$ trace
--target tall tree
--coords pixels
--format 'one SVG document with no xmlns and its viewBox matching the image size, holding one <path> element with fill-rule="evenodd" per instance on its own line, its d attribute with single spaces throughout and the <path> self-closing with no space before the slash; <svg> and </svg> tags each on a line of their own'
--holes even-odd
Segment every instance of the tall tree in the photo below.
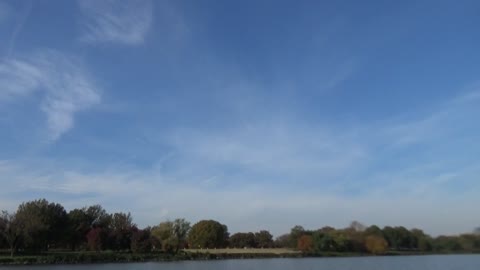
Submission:
<svg viewBox="0 0 480 270">
<path fill-rule="evenodd" d="M 86 211 L 86 207 L 81 209 L 77 209 L 71 210 L 68 214 L 68 230 L 67 234 L 68 244 L 72 250 L 76 250 L 77 247 L 81 245 L 86 243 L 86 236 L 91 228 L 91 221 Z"/>
<path fill-rule="evenodd" d="M 169 221 L 163 222 L 153 228 L 152 229 L 152 236 L 161 242 L 163 251 L 168 252 L 177 253 L 181 247 L 185 247 L 186 243 L 186 238 L 188 233 L 190 229 L 190 223 L 183 219 L 175 219 L 173 222 Z"/>
<path fill-rule="evenodd" d="M 174 223 L 170 221 L 165 221 L 167 222 L 161 222 L 159 225 L 152 228 L 152 236 L 158 240 L 161 243 L 162 249 L 165 252 L 173 253 L 177 248 L 178 244 L 179 244 L 174 232 Z"/>
<path fill-rule="evenodd" d="M 67 227 L 68 218 L 65 209 L 60 204 L 50 203 L 46 199 L 41 199 L 23 203 L 18 208 L 16 215 L 18 222 L 21 222 L 24 227 L 24 235 L 26 242 L 30 248 L 41 250 L 47 250 L 52 245 L 60 244 L 65 232 L 65 228 Z"/>
<path fill-rule="evenodd" d="M 302 226 L 298 225 L 297 225 L 293 227 L 290 232 L 290 247 L 293 248 L 297 248 L 298 240 L 301 236 L 305 234 L 305 230 Z"/>
<path fill-rule="evenodd" d="M 0 217 L 0 236 L 1 234 L 9 246 L 11 258 L 13 257 L 20 243 L 22 235 L 22 225 L 18 221 L 15 213 L 10 214 L 6 211 L 2 211 Z"/>
<path fill-rule="evenodd" d="M 130 249 L 131 244 L 132 228 L 137 226 L 133 223 L 133 219 L 130 213 L 114 213 L 111 217 L 111 223 L 109 229 L 109 240 L 110 248 L 117 250 L 126 250 Z"/>
<path fill-rule="evenodd" d="M 255 241 L 257 245 L 257 247 L 262 248 L 269 248 L 273 247 L 274 243 L 273 241 L 273 237 L 270 233 L 270 232 L 265 230 L 261 230 L 261 231 L 255 233 Z"/>
<path fill-rule="evenodd" d="M 178 244 L 176 248 L 175 253 L 178 252 L 179 247 L 180 248 L 185 248 L 187 243 L 187 239 L 188 233 L 191 229 L 190 222 L 189 222 L 182 218 L 179 218 L 174 220 L 173 225 L 174 234 L 177 239 Z"/>
<path fill-rule="evenodd" d="M 88 218 L 90 225 L 90 227 L 94 227 L 109 228 L 111 224 L 111 221 L 112 217 L 107 212 L 101 205 L 93 205 L 87 208 L 83 208 Z"/>
<path fill-rule="evenodd" d="M 193 225 L 188 235 L 188 240 L 190 247 L 195 248 L 218 248 L 225 247 L 227 243 L 228 239 L 228 231 L 227 226 L 222 224 L 217 221 L 213 220 L 203 220 Z"/>
</svg>

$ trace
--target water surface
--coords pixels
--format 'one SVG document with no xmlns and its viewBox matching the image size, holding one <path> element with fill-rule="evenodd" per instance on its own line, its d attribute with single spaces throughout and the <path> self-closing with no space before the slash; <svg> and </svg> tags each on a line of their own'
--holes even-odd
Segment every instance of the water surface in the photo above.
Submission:
<svg viewBox="0 0 480 270">
<path fill-rule="evenodd" d="M 141 263 L 109 264 L 87 265 L 68 265 L 46 266 L 12 266 L 0 267 L 1 270 L 27 270 L 32 269 L 39 270 L 43 269 L 62 270 L 149 270 L 157 269 L 168 270 L 258 270 L 311 270 L 315 269 L 336 270 L 480 270 L 480 255 L 435 255 L 433 256 L 407 256 L 385 257 L 366 257 L 344 258 L 312 258 L 290 259 L 256 259 L 234 260 L 204 261 L 159 262 Z"/>
</svg>

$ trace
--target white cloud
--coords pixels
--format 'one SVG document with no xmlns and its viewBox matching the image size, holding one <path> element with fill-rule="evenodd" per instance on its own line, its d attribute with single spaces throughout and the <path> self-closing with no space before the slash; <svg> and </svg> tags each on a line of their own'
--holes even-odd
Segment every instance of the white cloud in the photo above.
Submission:
<svg viewBox="0 0 480 270">
<path fill-rule="evenodd" d="M 81 12 L 82 18 L 80 19 L 82 28 L 82 33 L 81 40 L 90 43 L 118 42 L 129 45 L 137 45 L 143 43 L 146 35 L 150 28 L 153 21 L 153 3 L 149 0 L 136 0 L 138 1 L 128 0 L 117 1 L 109 0 L 79 0 L 78 3 Z"/>
<path fill-rule="evenodd" d="M 272 185 L 268 186 L 240 184 L 233 188 L 218 190 L 172 181 L 162 174 L 151 170 L 134 170 L 115 168 L 86 173 L 56 168 L 35 169 L 28 165 L 18 165 L 10 161 L 0 161 L 0 179 L 10 179 L 10 181 L 0 180 L 2 186 L 0 208 L 11 210 L 23 200 L 29 200 L 39 197 L 62 203 L 67 209 L 100 203 L 110 211 L 131 211 L 137 223 L 143 226 L 156 224 L 162 220 L 183 217 L 193 222 L 207 218 L 216 219 L 228 225 L 231 232 L 267 229 L 277 235 L 286 232 L 292 227 L 297 224 L 313 229 L 329 225 L 340 227 L 347 226 L 351 220 L 359 220 L 368 224 L 389 225 L 404 225 L 408 227 L 421 227 L 431 234 L 468 232 L 480 222 L 479 217 L 471 215 L 478 204 L 478 197 L 474 191 L 459 197 L 436 198 L 431 196 L 406 195 L 401 197 L 393 197 L 388 194 L 377 194 L 366 196 L 346 197 L 315 189 L 299 191 L 294 188 L 285 192 Z M 11 196 L 12 191 L 23 196 Z"/>
<path fill-rule="evenodd" d="M 315 182 L 335 178 L 344 173 L 346 168 L 350 168 L 361 163 L 368 158 L 365 149 L 347 134 L 340 136 L 333 135 L 319 128 L 302 126 L 301 124 L 287 123 L 276 123 L 259 121 L 244 127 L 235 128 L 225 131 L 176 130 L 167 140 L 178 155 L 187 159 L 180 163 L 193 164 L 199 168 L 194 168 L 192 174 L 197 175 L 209 168 L 218 168 L 231 167 L 236 168 L 250 175 L 262 175 L 270 177 L 282 174 L 284 178 L 292 176 L 303 179 L 308 178 Z"/>
<path fill-rule="evenodd" d="M 100 91 L 84 68 L 80 60 L 74 57 L 65 55 L 54 51 L 42 51 L 27 57 L 8 59 L 0 63 L 0 102 L 7 102 L 31 95 L 38 91 L 41 98 L 40 109 L 44 112 L 47 118 L 47 124 L 49 132 L 49 138 L 54 141 L 74 126 L 74 114 L 86 109 L 100 102 Z"/>
<path fill-rule="evenodd" d="M 441 104 L 427 113 L 420 115 L 415 115 L 409 120 L 403 120 L 386 128 L 384 135 L 390 136 L 394 139 L 393 146 L 397 146 L 401 147 L 421 143 L 430 143 L 436 140 L 443 139 L 449 137 L 455 137 L 451 134 L 472 128 L 471 122 L 474 122 L 479 109 L 478 105 L 480 102 L 480 93 L 477 87 L 450 100 Z"/>
</svg>

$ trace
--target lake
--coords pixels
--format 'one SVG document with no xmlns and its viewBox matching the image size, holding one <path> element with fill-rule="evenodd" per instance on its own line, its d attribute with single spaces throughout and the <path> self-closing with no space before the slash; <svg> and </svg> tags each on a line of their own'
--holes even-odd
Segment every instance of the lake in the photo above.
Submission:
<svg viewBox="0 0 480 270">
<path fill-rule="evenodd" d="M 149 270 L 157 269 L 168 270 L 250 270 L 258 269 L 293 270 L 311 270 L 315 269 L 338 270 L 450 270 L 476 270 L 480 269 L 480 255 L 435 255 L 431 256 L 408 256 L 386 257 L 364 257 L 342 258 L 312 258 L 290 259 L 256 259 L 234 260 L 204 261 L 195 261 L 135 263 L 115 264 L 83 265 L 34 266 L 12 266 L 0 267 L 1 270 L 24 270 L 33 269 L 38 270 L 42 269 L 63 270 Z"/>
</svg>

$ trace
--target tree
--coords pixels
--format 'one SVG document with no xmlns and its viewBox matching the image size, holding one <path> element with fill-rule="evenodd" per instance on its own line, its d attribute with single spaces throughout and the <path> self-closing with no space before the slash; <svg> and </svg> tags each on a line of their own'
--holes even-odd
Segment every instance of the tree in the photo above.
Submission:
<svg viewBox="0 0 480 270">
<path fill-rule="evenodd" d="M 361 232 L 365 231 L 366 227 L 365 225 L 357 221 L 352 221 L 349 227 L 351 229 L 357 232 Z"/>
<path fill-rule="evenodd" d="M 379 236 L 383 237 L 383 233 L 382 231 L 379 227 L 375 225 L 371 225 L 370 227 L 366 228 L 365 233 L 366 235 L 370 235 Z"/>
<path fill-rule="evenodd" d="M 107 234 L 104 229 L 103 229 L 99 227 L 95 227 L 97 228 L 93 228 L 88 232 L 87 237 L 87 242 L 89 250 L 96 251 L 101 251 L 105 246 L 106 242 Z"/>
<path fill-rule="evenodd" d="M 257 245 L 257 247 L 262 248 L 269 248 L 273 247 L 274 243 L 273 241 L 273 237 L 270 233 L 270 232 L 265 230 L 261 230 L 261 231 L 255 233 L 255 241 Z"/>
<path fill-rule="evenodd" d="M 462 246 L 460 242 L 458 237 L 448 236 L 439 236 L 433 240 L 434 251 L 447 252 L 455 252 L 462 251 Z"/>
<path fill-rule="evenodd" d="M 290 242 L 289 246 L 292 248 L 297 248 L 298 240 L 301 236 L 305 234 L 305 230 L 302 226 L 298 225 L 297 225 L 293 227 L 290 232 Z"/>
<path fill-rule="evenodd" d="M 79 246 L 86 242 L 86 236 L 91 227 L 91 222 L 85 208 L 80 209 L 76 209 L 72 210 L 68 213 L 68 227 L 67 234 L 68 244 L 73 251 Z"/>
<path fill-rule="evenodd" d="M 190 222 L 189 222 L 182 218 L 180 218 L 174 220 L 173 225 L 174 234 L 177 239 L 178 244 L 176 248 L 175 253 L 177 253 L 179 248 L 185 248 L 187 243 L 187 237 L 188 233 L 190 230 Z"/>
<path fill-rule="evenodd" d="M 237 233 L 232 235 L 229 240 L 230 241 L 230 245 L 231 247 L 242 248 L 254 248 L 256 247 L 255 234 L 251 232 L 247 233 Z"/>
<path fill-rule="evenodd" d="M 411 231 L 411 235 L 413 239 L 414 245 L 413 247 L 419 250 L 420 251 L 431 251 L 432 249 L 432 241 L 431 237 L 423 232 L 422 230 L 418 229 L 412 229 Z"/>
<path fill-rule="evenodd" d="M 93 205 L 91 206 L 82 210 L 85 211 L 85 212 L 88 218 L 89 223 L 91 228 L 98 227 L 100 227 L 106 229 L 110 227 L 111 223 L 112 216 L 107 213 L 105 209 L 100 205 Z"/>
<path fill-rule="evenodd" d="M 11 258 L 13 257 L 20 243 L 22 235 L 22 228 L 17 219 L 15 213 L 10 214 L 6 211 L 2 211 L 0 217 L 0 236 L 1 234 L 9 246 Z"/>
<path fill-rule="evenodd" d="M 22 203 L 18 208 L 16 215 L 17 219 L 22 225 L 24 229 L 23 229 L 25 241 L 28 247 L 41 250 L 47 250 L 52 245 L 59 244 L 64 237 L 65 229 L 67 225 L 68 218 L 65 209 L 60 204 L 50 203 L 44 199 L 43 199 Z"/>
<path fill-rule="evenodd" d="M 162 248 L 163 251 L 172 253 L 176 250 L 178 245 L 179 245 L 179 242 L 174 232 L 174 223 L 170 221 L 166 221 L 159 224 L 159 225 L 152 228 L 152 236 L 158 240 L 161 244 Z"/>
<path fill-rule="evenodd" d="M 152 248 L 151 229 L 148 227 L 142 230 L 138 229 L 135 227 L 132 228 L 131 248 L 130 248 L 132 252 L 137 253 L 144 253 L 149 252 L 153 249 Z"/>
<path fill-rule="evenodd" d="M 284 234 L 277 237 L 274 242 L 274 246 L 278 248 L 282 248 L 289 247 L 290 245 L 290 234 Z"/>
<path fill-rule="evenodd" d="M 203 220 L 193 225 L 188 235 L 189 246 L 193 248 L 218 248 L 225 247 L 227 243 L 228 239 L 228 231 L 227 226 L 213 220 Z"/>
<path fill-rule="evenodd" d="M 131 243 L 131 238 L 132 228 L 136 226 L 133 222 L 133 220 L 130 213 L 116 213 L 112 215 L 111 222 L 109 230 L 109 239 L 110 247 L 115 250 L 125 250 L 130 249 Z"/>
<path fill-rule="evenodd" d="M 309 253 L 313 251 L 313 241 L 312 236 L 308 235 L 302 235 L 298 240 L 297 249 L 304 253 Z"/>
<path fill-rule="evenodd" d="M 336 251 L 337 249 L 337 245 L 335 241 L 331 235 L 331 232 L 326 232 L 324 231 L 320 230 L 313 233 L 312 239 L 313 243 L 313 247 L 316 252 L 329 251 Z"/>
<path fill-rule="evenodd" d="M 186 246 L 186 238 L 188 233 L 190 229 L 190 223 L 183 219 L 175 219 L 173 222 L 169 221 L 163 222 L 153 228 L 152 229 L 152 235 L 162 244 L 162 249 L 166 252 L 170 252 L 177 253 L 179 249 Z"/>
<path fill-rule="evenodd" d="M 366 249 L 371 253 L 376 255 L 380 254 L 384 254 L 386 252 L 388 248 L 388 244 L 386 240 L 383 237 L 374 235 L 371 235 L 366 237 L 365 243 Z"/>
<path fill-rule="evenodd" d="M 388 226 L 383 229 L 383 234 L 388 243 L 389 246 L 394 249 L 399 250 L 410 250 L 415 248 L 415 239 L 411 232 L 406 229 L 406 228 L 401 226 L 399 227 L 390 227 Z"/>
</svg>

